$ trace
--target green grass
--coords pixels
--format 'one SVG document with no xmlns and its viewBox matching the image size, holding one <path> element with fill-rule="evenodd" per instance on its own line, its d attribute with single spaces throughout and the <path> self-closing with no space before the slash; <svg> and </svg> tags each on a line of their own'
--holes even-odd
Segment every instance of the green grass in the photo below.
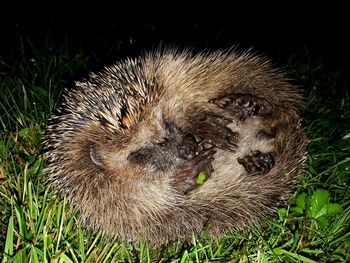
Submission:
<svg viewBox="0 0 350 263">
<path fill-rule="evenodd" d="M 76 72 L 87 67 L 89 63 L 89 58 L 80 54 L 69 54 L 66 42 L 54 47 L 46 42 L 43 48 L 37 49 L 26 40 L 19 46 L 20 54 L 16 60 L 9 58 L 5 61 L 0 57 L 0 250 L 0 262 L 214 262 L 341 262 L 350 261 L 350 194 L 349 190 L 350 176 L 350 122 L 349 77 L 349 67 L 341 66 L 336 67 L 330 66 L 319 57 L 314 57 L 307 52 L 292 55 L 286 65 L 287 69 L 298 84 L 303 86 L 307 99 L 307 106 L 304 113 L 305 127 L 310 140 L 307 170 L 301 179 L 300 185 L 286 207 L 279 209 L 277 216 L 265 221 L 262 227 L 211 239 L 204 237 L 197 239 L 193 238 L 191 243 L 182 243 L 160 248 L 153 248 L 143 243 L 134 246 L 114 240 L 112 242 L 97 234 L 84 231 L 64 200 L 60 200 L 47 191 L 45 184 L 45 176 L 42 172 L 45 162 L 42 152 L 41 137 L 47 119 L 55 107 L 63 88 Z"/>
</svg>

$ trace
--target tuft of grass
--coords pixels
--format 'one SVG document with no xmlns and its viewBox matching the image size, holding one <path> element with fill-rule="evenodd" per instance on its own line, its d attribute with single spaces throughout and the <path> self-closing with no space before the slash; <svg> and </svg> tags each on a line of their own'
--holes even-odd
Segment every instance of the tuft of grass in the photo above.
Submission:
<svg viewBox="0 0 350 263">
<path fill-rule="evenodd" d="M 45 176 L 42 172 L 45 162 L 41 147 L 41 137 L 48 117 L 55 107 L 62 90 L 74 73 L 87 67 L 89 58 L 80 54 L 69 53 L 68 42 L 55 46 L 45 42 L 44 47 L 38 49 L 30 41 L 19 39 L 20 55 L 6 61 L 0 58 L 0 225 L 0 252 L 1 262 L 184 262 L 350 262 L 350 205 L 349 182 L 350 178 L 350 132 L 349 67 L 333 67 L 324 62 L 321 57 L 314 57 L 310 51 L 292 55 L 287 63 L 287 67 L 293 78 L 304 88 L 307 99 L 304 114 L 305 127 L 310 140 L 307 170 L 301 179 L 300 185 L 286 207 L 280 208 L 276 217 L 267 219 L 261 227 L 253 227 L 250 231 L 232 232 L 220 237 L 210 238 L 205 234 L 197 240 L 194 236 L 191 242 L 174 244 L 165 247 L 155 248 L 143 242 L 134 245 L 114 240 L 107 240 L 101 234 L 86 232 L 69 209 L 67 202 L 56 197 L 45 187 Z"/>
</svg>

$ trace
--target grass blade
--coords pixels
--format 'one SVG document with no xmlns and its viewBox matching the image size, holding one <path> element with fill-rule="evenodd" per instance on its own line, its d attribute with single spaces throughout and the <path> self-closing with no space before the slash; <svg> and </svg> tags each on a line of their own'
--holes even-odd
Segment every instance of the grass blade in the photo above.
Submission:
<svg viewBox="0 0 350 263">
<path fill-rule="evenodd" d="M 13 217 L 12 215 L 9 219 L 9 223 L 8 224 L 6 238 L 5 247 L 4 249 L 5 255 L 2 261 L 2 263 L 8 262 L 7 261 L 7 257 L 6 255 L 12 256 L 13 254 L 13 249 L 14 245 L 13 241 L 14 227 L 14 222 Z"/>
</svg>

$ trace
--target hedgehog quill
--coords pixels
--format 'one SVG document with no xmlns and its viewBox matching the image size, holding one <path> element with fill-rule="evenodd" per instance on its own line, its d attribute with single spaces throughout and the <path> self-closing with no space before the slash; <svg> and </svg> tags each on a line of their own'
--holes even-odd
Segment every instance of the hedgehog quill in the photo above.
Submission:
<svg viewBox="0 0 350 263">
<path fill-rule="evenodd" d="M 264 218 L 272 214 L 288 199 L 305 167 L 306 141 L 298 109 L 303 99 L 299 90 L 288 82 L 284 74 L 272 67 L 268 60 L 252 54 L 221 50 L 196 54 L 171 48 L 147 53 L 140 57 L 115 63 L 98 73 L 91 73 L 88 79 L 76 83 L 75 88 L 64 92 L 62 104 L 50 119 L 45 134 L 45 152 L 48 163 L 45 170 L 48 175 L 47 182 L 53 191 L 66 198 L 87 228 L 129 241 L 145 240 L 157 244 L 161 244 L 189 239 L 193 233 L 198 236 L 206 229 L 213 235 L 259 223 Z"/>
</svg>

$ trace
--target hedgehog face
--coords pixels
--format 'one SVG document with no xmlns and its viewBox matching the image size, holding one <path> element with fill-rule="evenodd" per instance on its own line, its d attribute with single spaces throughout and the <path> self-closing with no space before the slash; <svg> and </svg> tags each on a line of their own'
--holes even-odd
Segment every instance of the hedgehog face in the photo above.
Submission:
<svg viewBox="0 0 350 263">
<path fill-rule="evenodd" d="M 164 121 L 164 133 L 160 139 L 150 143 L 149 145 L 143 146 L 136 150 L 131 152 L 127 158 L 129 162 L 138 164 L 144 166 L 148 166 L 156 171 L 164 172 L 176 166 L 183 160 L 189 160 L 194 158 L 196 153 L 196 149 L 198 142 L 194 136 L 190 133 L 185 134 L 179 130 L 173 122 Z"/>
</svg>

